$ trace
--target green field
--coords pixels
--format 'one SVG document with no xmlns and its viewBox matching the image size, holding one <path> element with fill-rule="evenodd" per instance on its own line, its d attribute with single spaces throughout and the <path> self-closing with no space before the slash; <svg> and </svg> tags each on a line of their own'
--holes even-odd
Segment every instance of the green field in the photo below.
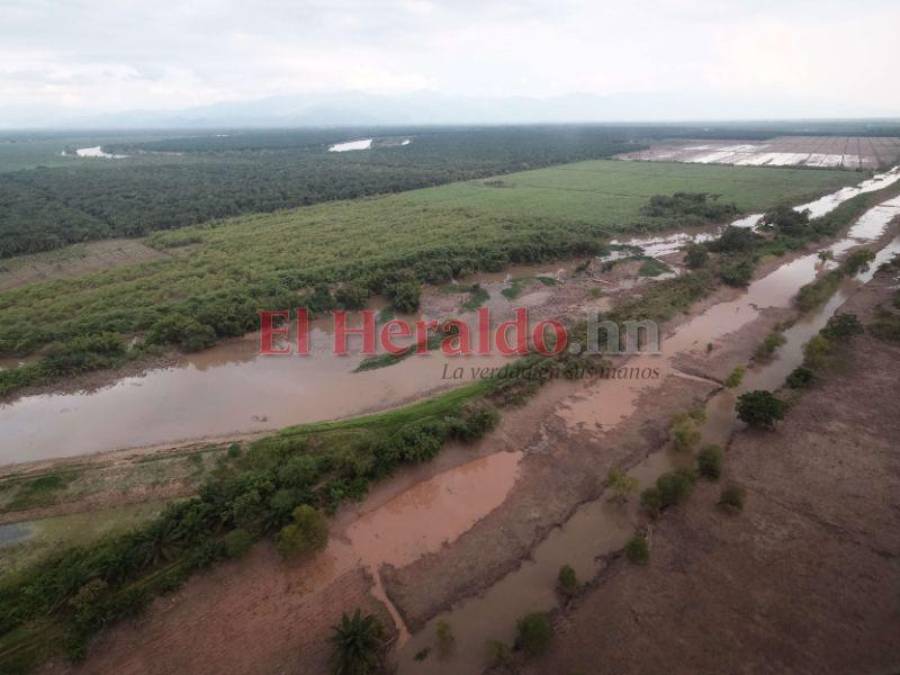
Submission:
<svg viewBox="0 0 900 675">
<path fill-rule="evenodd" d="M 258 309 L 297 303 L 296 291 L 320 282 L 330 284 L 353 280 L 374 292 L 403 270 L 421 281 L 440 281 L 467 271 L 501 267 L 512 262 L 530 262 L 594 251 L 607 236 L 628 231 L 662 229 L 675 225 L 671 220 L 641 216 L 640 209 L 651 195 L 681 191 L 717 193 L 746 211 L 763 210 L 782 201 L 796 202 L 859 180 L 859 175 L 851 172 L 606 161 L 592 161 L 507 175 L 498 180 L 513 187 L 490 187 L 480 180 L 374 198 L 329 203 L 288 211 L 235 218 L 153 235 L 147 242 L 168 254 L 164 259 L 69 279 L 39 283 L 0 293 L 0 352 L 25 354 L 51 342 L 107 330 L 123 334 L 145 331 L 161 317 L 176 312 L 197 316 L 220 337 L 252 326 Z"/>
<path fill-rule="evenodd" d="M 723 200 L 733 202 L 744 212 L 759 211 L 785 201 L 797 203 L 826 191 L 857 182 L 859 177 L 839 171 L 819 171 L 654 162 L 629 162 L 610 160 L 596 160 L 506 175 L 496 181 L 471 181 L 404 193 L 403 200 L 413 204 L 442 209 L 463 208 L 498 216 L 530 216 L 560 220 L 579 220 L 614 230 L 631 229 L 638 223 L 657 229 L 661 223 L 640 217 L 639 210 L 651 195 L 681 192 L 704 192 L 722 195 Z"/>
</svg>

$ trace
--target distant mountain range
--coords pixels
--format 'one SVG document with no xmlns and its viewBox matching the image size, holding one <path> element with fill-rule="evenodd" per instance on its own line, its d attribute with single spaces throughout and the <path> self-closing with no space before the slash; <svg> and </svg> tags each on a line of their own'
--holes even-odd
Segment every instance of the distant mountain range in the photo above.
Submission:
<svg viewBox="0 0 900 675">
<path fill-rule="evenodd" d="M 379 95 L 356 92 L 329 94 L 282 95 L 247 101 L 225 102 L 176 110 L 136 110 L 109 114 L 73 115 L 64 110 L 18 111 L 0 108 L 0 118 L 6 127 L 135 128 L 192 128 L 410 125 L 427 124 L 475 124 L 646 121 L 726 120 L 859 117 L 862 113 L 850 103 L 815 105 L 807 100 L 781 98 L 776 106 L 761 101 L 695 96 L 687 93 L 627 94 L 608 95 L 575 94 L 546 98 L 515 97 L 497 98 L 456 97 L 427 92 L 398 95 Z"/>
</svg>

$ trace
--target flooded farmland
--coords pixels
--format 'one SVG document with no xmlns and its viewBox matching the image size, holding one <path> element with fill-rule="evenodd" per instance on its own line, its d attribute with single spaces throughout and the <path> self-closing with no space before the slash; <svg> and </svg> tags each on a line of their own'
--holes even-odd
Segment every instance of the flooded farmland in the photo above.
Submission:
<svg viewBox="0 0 900 675">
<path fill-rule="evenodd" d="M 391 407 L 455 384 L 441 379 L 446 367 L 460 366 L 460 358 L 432 352 L 425 356 L 414 356 L 390 367 L 354 373 L 361 360 L 358 354 L 341 357 L 329 353 L 332 340 L 329 323 L 322 321 L 312 324 L 310 357 L 259 355 L 257 334 L 251 334 L 186 357 L 177 365 L 126 378 L 92 391 L 26 396 L 0 407 L 0 423 L 5 431 L 5 442 L 0 452 L 0 464 L 68 456 L 129 447 L 137 447 L 269 430 L 294 424 L 340 418 Z M 463 280 L 466 285 L 478 283 L 489 293 L 485 305 L 499 321 L 515 306 L 536 307 L 551 300 L 547 286 L 509 299 L 502 293 L 520 279 L 561 279 L 573 263 L 565 265 L 520 266 L 499 273 L 481 274 Z M 795 261 L 777 274 L 750 287 L 754 304 L 784 303 L 798 288 L 815 263 Z M 861 192 L 876 190 L 900 179 L 900 170 L 895 169 L 800 207 L 820 216 Z M 705 231 L 619 240 L 612 242 L 642 248 L 646 256 L 657 257 L 673 253 L 688 241 L 709 238 L 714 233 Z M 832 247 L 835 253 L 880 231 L 900 202 L 894 199 L 864 215 L 844 241 Z M 509 361 L 496 353 L 488 356 L 463 357 L 465 367 L 494 368 Z M 442 306 L 437 298 L 438 316 L 449 316 L 452 306 Z M 714 326 L 721 318 L 712 313 L 707 320 Z"/>
</svg>

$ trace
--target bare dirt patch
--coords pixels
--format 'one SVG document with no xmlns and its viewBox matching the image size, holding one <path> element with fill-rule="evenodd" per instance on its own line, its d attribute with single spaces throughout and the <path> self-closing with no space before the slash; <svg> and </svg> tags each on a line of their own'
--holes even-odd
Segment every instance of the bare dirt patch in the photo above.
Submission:
<svg viewBox="0 0 900 675">
<path fill-rule="evenodd" d="M 112 239 L 107 240 L 74 245 L 52 251 L 16 257 L 0 261 L 0 291 L 38 282 L 71 278 L 124 265 L 146 262 L 167 257 L 164 253 L 149 247 L 138 240 L 128 239 Z"/>
</svg>

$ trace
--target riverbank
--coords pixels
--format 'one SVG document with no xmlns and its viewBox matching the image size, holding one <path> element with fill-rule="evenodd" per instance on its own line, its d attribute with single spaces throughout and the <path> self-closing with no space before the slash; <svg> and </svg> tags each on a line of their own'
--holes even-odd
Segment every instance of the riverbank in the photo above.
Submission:
<svg viewBox="0 0 900 675">
<path fill-rule="evenodd" d="M 900 543 L 896 496 L 900 490 L 900 468 L 895 440 L 900 436 L 900 347 L 865 334 L 854 337 L 824 381 L 801 395 L 774 432 L 740 431 L 726 452 L 724 481 L 738 482 L 748 491 L 743 513 L 731 517 L 715 507 L 722 485 L 701 482 L 688 502 L 666 513 L 653 529 L 649 565 L 637 568 L 621 558 L 612 561 L 587 590 L 555 618 L 556 636 L 549 654 L 525 669 L 528 673 L 560 672 L 629 673 L 657 672 L 696 673 L 751 671 L 811 673 L 894 672 L 900 663 L 900 606 L 896 594 L 884 591 L 899 584 Z M 881 274 L 853 294 L 841 309 L 870 324 L 875 306 L 890 299 L 897 280 Z"/>
</svg>

